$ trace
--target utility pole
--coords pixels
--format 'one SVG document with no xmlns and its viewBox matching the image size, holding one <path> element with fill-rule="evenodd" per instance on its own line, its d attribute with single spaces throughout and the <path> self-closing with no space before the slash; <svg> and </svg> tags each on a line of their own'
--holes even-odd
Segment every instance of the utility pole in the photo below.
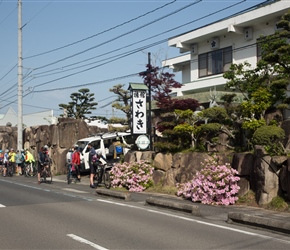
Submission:
<svg viewBox="0 0 290 250">
<path fill-rule="evenodd" d="M 149 80 L 148 85 L 148 103 L 148 110 L 149 108 L 148 117 L 148 132 L 150 144 L 149 147 L 151 151 L 152 149 L 152 129 L 151 112 L 151 77 L 148 77 Z M 148 60 L 149 70 L 148 74 L 152 75 L 151 74 L 151 54 L 149 51 L 148 56 Z"/>
<path fill-rule="evenodd" d="M 18 115 L 17 136 L 17 150 L 21 150 L 23 146 L 23 116 L 22 105 L 23 107 L 22 100 L 23 95 L 22 86 L 23 74 L 22 69 L 23 71 L 22 64 L 22 0 L 18 0 Z"/>
</svg>

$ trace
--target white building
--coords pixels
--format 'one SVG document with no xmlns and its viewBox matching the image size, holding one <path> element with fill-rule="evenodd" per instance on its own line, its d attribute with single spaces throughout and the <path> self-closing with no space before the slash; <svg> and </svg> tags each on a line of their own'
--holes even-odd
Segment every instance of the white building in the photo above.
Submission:
<svg viewBox="0 0 290 250">
<path fill-rule="evenodd" d="M 267 1 L 252 8 L 247 10 L 207 25 L 169 39 L 168 44 L 169 46 L 178 48 L 182 55 L 163 61 L 163 65 L 172 68 L 174 72 L 181 72 L 181 83 L 184 84 L 182 88 L 172 90 L 173 96 L 184 96 L 196 99 L 201 103 L 208 103 L 210 99 L 210 91 L 216 89 L 217 102 L 221 96 L 226 93 L 224 87 L 227 80 L 223 78 L 223 73 L 228 70 L 230 65 L 234 63 L 238 64 L 246 61 L 255 67 L 259 56 L 259 51 L 257 45 L 257 41 L 261 35 L 269 35 L 274 33 L 276 29 L 276 23 L 290 8 L 290 0 L 282 0 L 280 1 Z"/>
<path fill-rule="evenodd" d="M 41 125 L 47 125 L 56 124 L 58 120 L 57 117 L 53 116 L 53 110 L 48 110 L 46 111 L 40 112 L 23 115 L 23 123 L 24 127 L 36 126 Z M 7 123 L 11 123 L 12 126 L 17 126 L 18 122 L 18 116 L 16 112 L 15 112 L 10 106 L 5 114 L 0 114 L 0 126 L 6 126 Z"/>
</svg>

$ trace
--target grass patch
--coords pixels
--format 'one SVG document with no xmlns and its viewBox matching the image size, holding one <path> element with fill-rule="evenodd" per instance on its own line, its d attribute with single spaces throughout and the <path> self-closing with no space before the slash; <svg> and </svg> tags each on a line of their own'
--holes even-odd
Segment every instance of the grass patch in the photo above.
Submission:
<svg viewBox="0 0 290 250">
<path fill-rule="evenodd" d="M 255 193 L 251 190 L 246 193 L 246 194 L 242 196 L 238 196 L 238 201 L 236 203 L 237 205 L 241 204 L 239 205 L 257 206 L 258 206 L 257 201 L 256 203 Z"/>
<path fill-rule="evenodd" d="M 148 192 L 159 193 L 172 195 L 176 195 L 177 191 L 177 188 L 176 187 L 168 186 L 155 185 L 151 187 L 150 187 L 144 191 L 146 192 L 146 191 Z"/>
<path fill-rule="evenodd" d="M 267 209 L 269 209 L 277 211 L 289 211 L 289 206 L 282 197 L 278 196 L 276 197 L 274 197 L 270 203 L 264 206 Z"/>
</svg>

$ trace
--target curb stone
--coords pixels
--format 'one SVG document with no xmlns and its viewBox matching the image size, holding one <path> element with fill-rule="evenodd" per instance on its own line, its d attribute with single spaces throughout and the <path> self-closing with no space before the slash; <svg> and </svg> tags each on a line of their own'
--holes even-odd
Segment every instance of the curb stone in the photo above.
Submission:
<svg viewBox="0 0 290 250">
<path fill-rule="evenodd" d="M 97 189 L 96 192 L 96 194 L 101 195 L 115 197 L 115 198 L 124 199 L 126 201 L 130 201 L 131 199 L 131 195 L 127 193 L 118 192 L 106 189 Z"/>
<path fill-rule="evenodd" d="M 228 222 L 234 221 L 233 222 L 241 223 L 253 226 L 261 227 L 272 230 L 278 231 L 284 233 L 290 233 L 290 222 L 285 221 L 281 220 L 278 221 L 274 219 L 259 216 L 255 215 L 251 215 L 243 213 L 231 212 L 229 212 L 228 215 Z"/>
<path fill-rule="evenodd" d="M 154 205 L 157 206 L 171 209 L 185 212 L 190 213 L 196 216 L 201 216 L 199 207 L 195 205 L 182 204 L 178 202 L 170 201 L 165 199 L 159 198 L 161 197 L 156 198 L 152 197 L 150 197 L 146 199 L 146 203 L 150 205 Z"/>
</svg>

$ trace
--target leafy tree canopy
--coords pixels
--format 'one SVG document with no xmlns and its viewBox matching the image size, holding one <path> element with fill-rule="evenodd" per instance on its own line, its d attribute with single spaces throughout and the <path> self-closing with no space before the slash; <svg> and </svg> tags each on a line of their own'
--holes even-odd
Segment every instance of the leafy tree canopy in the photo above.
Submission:
<svg viewBox="0 0 290 250">
<path fill-rule="evenodd" d="M 117 95 L 117 99 L 112 103 L 112 107 L 117 109 L 120 110 L 125 113 L 127 120 L 125 123 L 129 123 L 129 122 L 131 118 L 131 113 L 130 104 L 131 94 L 129 90 L 125 90 L 124 87 L 126 85 L 122 84 L 117 84 L 119 85 L 112 86 L 114 87 L 108 90 L 111 92 L 112 92 Z"/>
<path fill-rule="evenodd" d="M 94 96 L 94 93 L 90 93 L 90 89 L 84 88 L 79 90 L 77 91 L 79 92 L 72 93 L 70 96 L 71 100 L 72 101 L 67 104 L 59 104 L 60 110 L 64 110 L 64 114 L 60 116 L 64 116 L 77 119 L 88 119 L 87 115 L 92 114 L 91 110 L 95 110 L 98 103 L 93 101 L 95 100 Z"/>
</svg>

